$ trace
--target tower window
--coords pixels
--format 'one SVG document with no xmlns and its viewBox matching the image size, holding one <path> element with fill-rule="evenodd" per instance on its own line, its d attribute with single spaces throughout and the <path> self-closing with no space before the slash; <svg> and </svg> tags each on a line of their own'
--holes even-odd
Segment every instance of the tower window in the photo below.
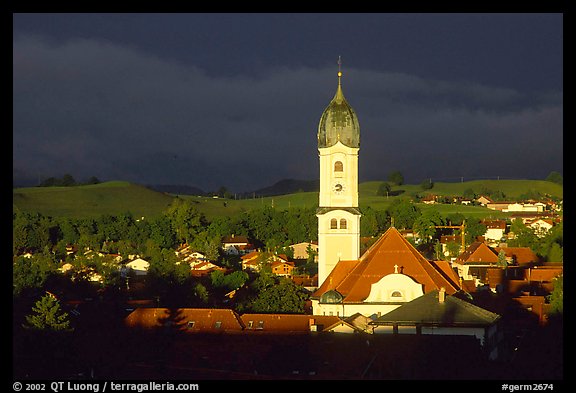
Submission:
<svg viewBox="0 0 576 393">
<path fill-rule="evenodd" d="M 334 164 L 334 172 L 343 172 L 343 163 L 340 161 L 336 161 Z"/>
<path fill-rule="evenodd" d="M 331 218 L 330 225 L 330 229 L 337 229 L 338 221 L 337 219 L 333 218 L 332 220 Z"/>
<path fill-rule="evenodd" d="M 340 222 L 340 229 L 347 229 L 347 223 L 346 219 L 341 219 Z"/>
</svg>

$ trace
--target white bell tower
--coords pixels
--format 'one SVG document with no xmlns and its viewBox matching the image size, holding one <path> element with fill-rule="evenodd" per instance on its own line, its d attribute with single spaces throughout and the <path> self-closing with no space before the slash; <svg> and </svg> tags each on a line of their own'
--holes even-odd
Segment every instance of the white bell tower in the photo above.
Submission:
<svg viewBox="0 0 576 393">
<path fill-rule="evenodd" d="M 341 85 L 342 71 L 338 71 L 338 85 L 336 94 L 323 113 L 321 117 L 318 129 L 318 146 L 320 166 L 320 180 L 319 207 L 317 212 L 318 222 L 318 286 L 322 284 L 339 260 L 357 260 L 360 255 L 360 212 L 358 208 L 358 172 L 359 128 L 358 119 L 354 111 L 344 97 Z"/>
</svg>

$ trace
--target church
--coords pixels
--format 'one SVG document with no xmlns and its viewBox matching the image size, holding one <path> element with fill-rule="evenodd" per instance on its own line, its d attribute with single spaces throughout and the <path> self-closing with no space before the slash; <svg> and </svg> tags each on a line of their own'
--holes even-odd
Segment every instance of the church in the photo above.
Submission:
<svg viewBox="0 0 576 393">
<path fill-rule="evenodd" d="M 460 290 L 458 277 L 446 261 L 432 262 L 423 257 L 394 227 L 390 228 L 360 257 L 360 226 L 361 214 L 358 203 L 358 165 L 360 142 L 360 129 L 357 115 L 344 96 L 342 85 L 342 73 L 339 69 L 336 93 L 321 116 L 317 132 L 320 174 L 319 206 L 317 211 L 318 223 L 318 288 L 311 297 L 314 315 L 331 315 L 346 317 L 359 313 L 365 316 L 381 316 L 427 293 L 443 289 L 448 296 Z"/>
</svg>

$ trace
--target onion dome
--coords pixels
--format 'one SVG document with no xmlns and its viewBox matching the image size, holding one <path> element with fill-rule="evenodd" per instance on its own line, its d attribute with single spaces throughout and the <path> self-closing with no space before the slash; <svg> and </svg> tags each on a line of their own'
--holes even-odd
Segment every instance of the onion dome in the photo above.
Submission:
<svg viewBox="0 0 576 393">
<path fill-rule="evenodd" d="M 341 78 L 342 74 L 339 70 L 338 75 L 338 85 L 336 93 L 333 99 L 323 113 L 320 120 L 318 130 L 318 148 L 324 148 L 333 146 L 339 141 L 346 146 L 354 148 L 359 148 L 360 131 L 358 119 L 355 112 L 344 97 L 341 85 Z"/>
</svg>

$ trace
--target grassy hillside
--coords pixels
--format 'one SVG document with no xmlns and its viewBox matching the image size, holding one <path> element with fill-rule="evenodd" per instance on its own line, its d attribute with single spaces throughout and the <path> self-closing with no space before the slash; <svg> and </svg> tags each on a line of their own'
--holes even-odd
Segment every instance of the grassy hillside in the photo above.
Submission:
<svg viewBox="0 0 576 393">
<path fill-rule="evenodd" d="M 18 188 L 13 190 L 13 210 L 19 209 L 23 211 L 34 211 L 49 216 L 66 216 L 74 218 L 89 217 L 97 217 L 104 213 L 113 215 L 130 211 L 136 218 L 141 216 L 152 217 L 158 215 L 171 203 L 174 197 L 170 195 L 154 191 L 139 185 L 120 181 L 112 181 L 98 184 L 70 187 L 42 187 Z"/>
<path fill-rule="evenodd" d="M 49 216 L 96 217 L 102 214 L 116 214 L 129 211 L 136 216 L 154 217 L 160 214 L 172 201 L 175 196 L 154 191 L 144 187 L 126 182 L 115 181 L 92 185 L 72 187 L 45 187 L 19 188 L 13 190 L 13 208 L 28 211 L 36 211 Z M 181 195 L 177 196 L 191 201 L 210 219 L 217 216 L 233 216 L 243 211 L 266 206 L 272 206 L 279 209 L 286 209 L 296 207 L 305 207 L 316 208 L 318 201 L 318 192 L 302 192 L 285 195 L 235 200 L 216 198 Z M 481 180 L 458 183 L 435 183 L 433 189 L 426 191 L 439 195 L 460 195 L 469 188 L 478 193 L 485 189 L 499 190 L 512 200 L 530 191 L 562 197 L 564 187 L 547 181 L 527 180 Z M 384 210 L 397 198 L 415 193 L 423 192 L 419 185 L 403 185 L 392 188 L 392 193 L 400 196 L 376 196 L 380 181 L 361 183 L 359 187 L 360 201 L 360 208 L 370 207 L 379 210 Z M 422 209 L 437 209 L 444 215 L 455 213 L 476 217 L 506 217 L 506 214 L 480 207 L 457 205 L 429 205 L 419 204 Z"/>
</svg>

